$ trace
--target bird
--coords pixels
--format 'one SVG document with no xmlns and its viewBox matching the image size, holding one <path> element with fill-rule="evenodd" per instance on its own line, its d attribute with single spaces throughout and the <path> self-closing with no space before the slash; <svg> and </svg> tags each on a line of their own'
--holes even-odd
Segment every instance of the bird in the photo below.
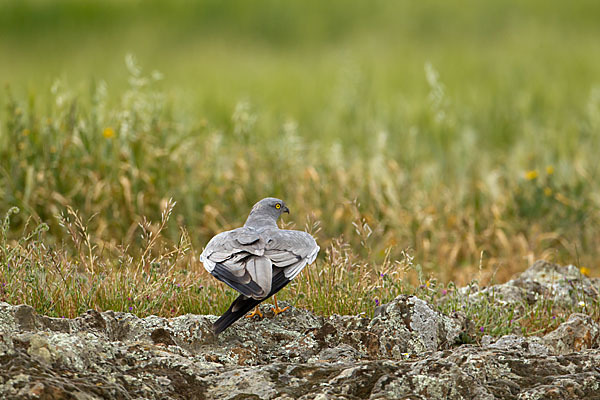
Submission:
<svg viewBox="0 0 600 400">
<path fill-rule="evenodd" d="M 207 271 L 215 277 L 240 293 L 227 310 L 213 325 L 213 330 L 217 336 L 254 307 L 255 311 L 249 316 L 262 315 L 258 309 L 260 303 L 278 292 L 300 273 L 308 265 L 313 263 L 320 249 L 316 241 L 309 233 L 303 231 L 279 229 L 277 222 L 282 213 L 290 213 L 289 208 L 282 200 L 272 197 L 267 197 L 257 202 L 252 208 L 243 226 L 232 230 L 219 233 L 210 240 L 200 256 L 200 260 Z M 274 311 L 276 315 L 288 308 L 280 309 L 274 296 Z"/>
</svg>

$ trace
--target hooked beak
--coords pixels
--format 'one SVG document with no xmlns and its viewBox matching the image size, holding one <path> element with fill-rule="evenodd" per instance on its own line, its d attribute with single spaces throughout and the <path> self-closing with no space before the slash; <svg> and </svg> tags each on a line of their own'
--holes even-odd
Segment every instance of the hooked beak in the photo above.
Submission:
<svg viewBox="0 0 600 400">
<path fill-rule="evenodd" d="M 289 214 L 290 212 L 288 207 L 286 206 L 283 207 L 283 212 L 287 213 Z"/>
</svg>

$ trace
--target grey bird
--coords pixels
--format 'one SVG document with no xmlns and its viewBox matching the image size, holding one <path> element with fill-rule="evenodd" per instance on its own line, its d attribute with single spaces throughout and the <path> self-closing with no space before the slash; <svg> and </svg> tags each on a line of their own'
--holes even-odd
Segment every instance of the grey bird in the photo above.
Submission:
<svg viewBox="0 0 600 400">
<path fill-rule="evenodd" d="M 320 249 L 312 235 L 302 231 L 278 229 L 277 219 L 285 212 L 289 213 L 289 209 L 282 200 L 270 197 L 261 200 L 254 205 L 243 227 L 217 234 L 210 240 L 200 257 L 205 269 L 215 277 L 241 293 L 233 302 L 229 308 L 213 325 L 214 333 L 219 334 L 253 308 L 256 307 L 255 313 L 259 313 L 258 304 L 278 292 L 302 271 L 304 267 L 314 261 Z M 275 313 L 283 312 L 287 307 L 280 310 L 275 299 Z"/>
</svg>

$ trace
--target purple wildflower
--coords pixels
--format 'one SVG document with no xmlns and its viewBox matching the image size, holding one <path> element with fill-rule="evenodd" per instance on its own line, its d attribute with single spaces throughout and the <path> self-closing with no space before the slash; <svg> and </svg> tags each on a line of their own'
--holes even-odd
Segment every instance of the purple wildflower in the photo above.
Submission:
<svg viewBox="0 0 600 400">
<path fill-rule="evenodd" d="M 447 294 L 447 290 L 445 289 L 442 290 L 442 295 L 446 295 Z"/>
<path fill-rule="evenodd" d="M 485 330 L 483 326 L 481 328 L 480 326 L 480 331 L 483 333 Z"/>
<path fill-rule="evenodd" d="M 376 306 L 380 306 L 378 305 L 380 304 L 378 299 L 375 299 L 375 302 Z"/>
</svg>

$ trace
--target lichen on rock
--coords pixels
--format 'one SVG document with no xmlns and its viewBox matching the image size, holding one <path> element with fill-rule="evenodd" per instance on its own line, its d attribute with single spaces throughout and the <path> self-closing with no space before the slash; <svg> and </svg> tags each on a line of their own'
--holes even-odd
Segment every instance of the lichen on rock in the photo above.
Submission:
<svg viewBox="0 0 600 400">
<path fill-rule="evenodd" d="M 128 313 L 89 311 L 74 319 L 52 318 L 37 314 L 30 306 L 0 303 L 0 398 L 163 399 L 329 399 L 493 399 L 600 398 L 600 327 L 589 315 L 575 313 L 555 330 L 541 337 L 526 337 L 514 334 L 500 337 L 484 336 L 478 344 L 461 344 L 460 336 L 470 323 L 461 314 L 443 315 L 435 307 L 416 297 L 402 295 L 380 307 L 375 318 L 335 315 L 323 317 L 293 307 L 277 317 L 263 304 L 263 320 L 241 320 L 217 337 L 210 328 L 216 316 L 186 315 L 173 318 L 150 317 L 140 318 Z M 574 270 L 545 263 L 537 263 L 519 278 L 494 288 L 499 292 L 517 294 L 522 301 L 536 292 L 566 297 L 557 301 L 572 302 L 572 293 L 563 289 L 563 285 L 589 285 L 590 294 L 597 283 L 577 275 Z"/>
</svg>

